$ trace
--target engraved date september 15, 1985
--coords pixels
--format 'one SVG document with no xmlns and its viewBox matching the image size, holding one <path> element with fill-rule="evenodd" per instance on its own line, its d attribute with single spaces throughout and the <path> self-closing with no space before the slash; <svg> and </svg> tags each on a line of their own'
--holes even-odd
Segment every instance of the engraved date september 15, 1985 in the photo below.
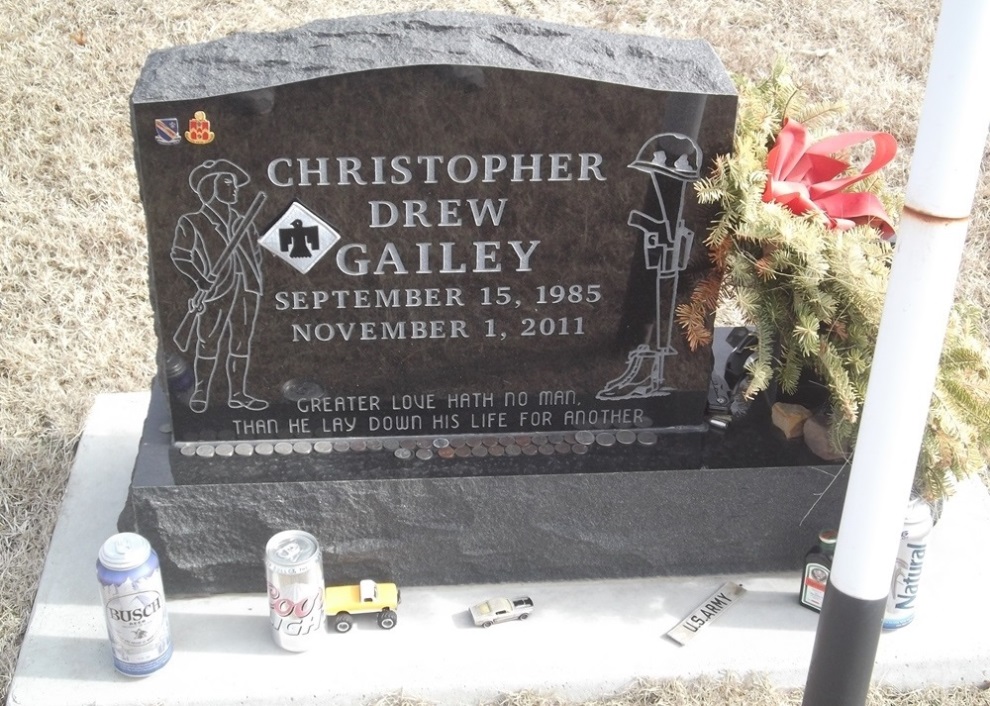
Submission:
<svg viewBox="0 0 990 706">
<path fill-rule="evenodd" d="M 485 286 L 472 291 L 460 287 L 281 291 L 274 293 L 275 311 L 462 307 L 473 306 L 513 309 L 561 305 L 593 305 L 602 300 L 601 286 L 597 284 L 557 284 L 539 286 L 521 291 L 508 286 Z M 305 342 L 397 340 L 428 340 L 471 337 L 469 322 L 462 319 L 434 319 L 430 320 L 297 323 L 291 323 L 292 342 Z M 586 334 L 586 320 L 584 316 L 521 316 L 517 319 L 505 318 L 486 318 L 476 335 L 501 340 L 516 336 L 530 337 L 577 336 Z"/>
</svg>

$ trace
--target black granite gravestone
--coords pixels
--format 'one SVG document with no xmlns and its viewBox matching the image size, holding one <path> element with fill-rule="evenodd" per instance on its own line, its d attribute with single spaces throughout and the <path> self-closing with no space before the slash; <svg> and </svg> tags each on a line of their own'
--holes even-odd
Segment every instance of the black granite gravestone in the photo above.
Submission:
<svg viewBox="0 0 990 706">
<path fill-rule="evenodd" d="M 714 212 L 698 203 L 692 186 L 731 145 L 737 102 L 732 83 L 707 44 L 614 34 L 501 17 L 424 13 L 321 22 L 285 33 L 236 37 L 152 54 L 131 97 L 135 152 L 149 236 L 151 286 L 162 370 L 122 526 L 158 538 L 167 581 L 178 591 L 253 590 L 262 584 L 256 558 L 269 534 L 290 527 L 309 529 L 323 542 L 328 572 L 350 580 L 371 574 L 413 584 L 709 571 L 749 567 L 774 542 L 777 564 L 793 538 L 717 549 L 722 503 L 739 498 L 749 476 L 719 476 L 719 492 L 698 489 L 700 469 L 774 465 L 782 452 L 776 440 L 753 452 L 738 433 L 734 445 L 708 432 L 705 417 L 713 366 L 711 349 L 690 352 L 673 315 L 709 264 L 703 238 Z M 811 470 L 812 490 L 793 496 L 803 515 L 829 474 Z M 778 522 L 803 547 L 819 527 L 798 528 L 784 512 Z"/>
</svg>

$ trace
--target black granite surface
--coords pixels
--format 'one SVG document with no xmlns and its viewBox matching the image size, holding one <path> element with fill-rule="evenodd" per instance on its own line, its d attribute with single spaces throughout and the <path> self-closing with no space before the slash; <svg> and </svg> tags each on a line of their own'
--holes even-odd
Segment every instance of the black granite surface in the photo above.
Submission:
<svg viewBox="0 0 990 706">
<path fill-rule="evenodd" d="M 397 435 L 515 434 L 575 431 L 603 420 L 634 419 L 640 429 L 702 425 L 712 360 L 710 348 L 691 352 L 669 314 L 710 266 L 702 239 L 715 211 L 697 203 L 691 183 L 731 146 L 736 100 L 731 81 L 707 44 L 600 32 L 502 17 L 427 13 L 328 21 L 281 33 L 234 36 L 211 44 L 166 49 L 151 56 L 131 97 L 135 149 L 149 236 L 151 279 L 163 379 L 168 378 L 173 429 L 177 441 L 346 438 Z M 222 251 L 244 222 L 246 232 L 226 261 Z M 183 137 L 198 111 L 210 128 Z M 248 207 L 259 195 L 265 199 L 254 215 Z"/>
<path fill-rule="evenodd" d="M 708 42 L 608 32 L 515 17 L 452 12 L 421 12 L 342 18 L 314 22 L 293 30 L 270 33 L 239 33 L 210 43 L 168 48 L 150 54 L 131 98 L 135 103 L 187 100 L 255 90 L 330 75 L 401 66 L 425 65 L 484 66 L 553 73 L 651 89 L 692 93 L 733 94 L 734 86 Z"/>
<path fill-rule="evenodd" d="M 282 529 L 299 528 L 315 534 L 322 545 L 326 580 L 341 583 L 372 577 L 408 585 L 425 585 L 603 578 L 662 575 L 694 575 L 796 570 L 821 529 L 838 526 L 848 475 L 840 466 L 820 463 L 793 466 L 715 467 L 609 473 L 577 472 L 530 475 L 403 478 L 337 481 L 264 482 L 179 485 L 171 479 L 167 410 L 158 395 L 150 407 L 126 507 L 119 518 L 118 528 L 146 535 L 160 555 L 166 589 L 172 595 L 264 591 L 263 549 L 268 538 Z"/>
<path fill-rule="evenodd" d="M 327 579 L 342 582 L 371 577 L 409 585 L 791 570 L 822 527 L 837 525 L 846 477 L 776 435 L 758 405 L 723 431 L 708 429 L 709 412 L 725 401 L 724 349 L 691 351 L 669 315 L 711 266 L 702 240 L 715 210 L 697 203 L 692 184 L 731 148 L 737 102 L 733 84 L 708 44 L 596 31 L 504 17 L 446 13 L 412 13 L 320 22 L 287 32 L 237 35 L 209 44 L 166 49 L 150 56 L 132 96 L 132 128 L 148 232 L 151 294 L 160 346 L 160 368 L 120 528 L 146 535 L 160 555 L 166 588 L 173 595 L 264 590 L 263 549 L 270 535 L 290 527 L 311 531 L 321 542 Z"/>
</svg>

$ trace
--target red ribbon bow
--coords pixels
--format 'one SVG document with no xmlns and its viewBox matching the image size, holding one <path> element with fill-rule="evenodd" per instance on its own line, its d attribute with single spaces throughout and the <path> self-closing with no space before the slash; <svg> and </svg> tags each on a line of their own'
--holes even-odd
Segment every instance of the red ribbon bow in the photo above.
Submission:
<svg viewBox="0 0 990 706">
<path fill-rule="evenodd" d="M 798 122 L 787 119 L 784 123 L 767 158 L 769 176 L 763 197 L 764 202 L 779 202 L 798 216 L 812 211 L 822 214 L 833 229 L 846 230 L 860 224 L 866 224 L 880 229 L 883 238 L 889 238 L 894 232 L 889 216 L 876 196 L 866 192 L 844 192 L 845 188 L 869 176 L 890 162 L 896 153 L 897 145 L 895 138 L 888 133 L 878 132 L 853 132 L 826 138 L 810 145 L 807 129 Z M 848 163 L 830 155 L 866 141 L 872 141 L 875 146 L 873 157 L 860 174 L 838 177 L 851 168 Z"/>
</svg>

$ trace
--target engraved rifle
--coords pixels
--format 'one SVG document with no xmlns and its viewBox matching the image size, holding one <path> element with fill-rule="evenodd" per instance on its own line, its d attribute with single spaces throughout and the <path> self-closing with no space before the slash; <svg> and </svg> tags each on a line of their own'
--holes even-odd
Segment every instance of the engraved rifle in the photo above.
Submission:
<svg viewBox="0 0 990 706">
<path fill-rule="evenodd" d="M 235 230 L 233 235 L 207 275 L 211 284 L 209 288 L 199 290 L 189 299 L 188 310 L 185 316 L 176 330 L 173 339 L 180 351 L 187 352 L 190 345 L 195 322 L 202 311 L 204 302 L 214 289 L 218 276 L 244 238 L 266 199 L 265 192 L 259 192 Z"/>
</svg>

